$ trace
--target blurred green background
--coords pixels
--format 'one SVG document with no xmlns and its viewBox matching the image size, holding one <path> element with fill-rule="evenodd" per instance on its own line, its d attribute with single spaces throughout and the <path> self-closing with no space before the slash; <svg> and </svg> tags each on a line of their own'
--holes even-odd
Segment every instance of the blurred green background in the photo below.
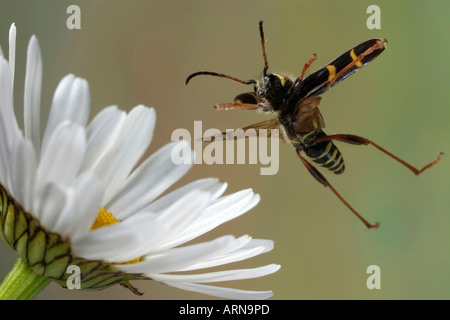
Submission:
<svg viewBox="0 0 450 320">
<path fill-rule="evenodd" d="M 208 70 L 226 73 L 242 79 L 254 79 L 260 76 L 263 67 L 257 21 L 264 19 L 269 71 L 299 74 L 306 60 L 315 52 L 319 57 L 311 68 L 311 72 L 331 61 L 340 54 L 368 38 L 388 38 L 388 48 L 378 59 L 325 94 L 321 106 L 327 133 L 351 133 L 369 138 L 417 167 L 421 167 L 433 159 L 441 151 L 450 153 L 450 96 L 448 88 L 449 57 L 450 1 L 436 1 L 324 1 L 204 1 L 116 1 L 9 1 L 1 0 L 0 5 L 0 43 L 6 53 L 9 25 L 15 21 L 17 28 L 17 45 L 15 95 L 16 111 L 19 116 L 23 101 L 23 89 L 27 43 L 33 33 L 39 38 L 44 66 L 42 104 L 45 119 L 55 87 L 65 74 L 73 73 L 88 80 L 91 90 L 93 115 L 105 106 L 116 104 L 127 111 L 138 103 L 155 107 L 157 115 L 156 133 L 149 154 L 169 142 L 173 129 L 185 128 L 193 132 L 193 120 L 203 120 L 203 128 L 237 128 L 268 118 L 249 111 L 216 112 L 211 105 L 231 101 L 234 95 L 252 89 L 220 78 L 198 78 L 184 87 L 185 76 L 195 71 Z M 340 176 L 321 170 L 338 191 L 370 222 L 380 222 L 379 230 L 367 230 L 332 193 L 314 180 L 304 168 L 290 145 L 280 143 L 280 171 L 274 176 L 260 176 L 260 165 L 196 165 L 175 187 L 206 177 L 217 177 L 229 183 L 228 193 L 251 187 L 262 196 L 260 204 L 247 214 L 218 228 L 199 240 L 208 240 L 224 234 L 244 235 L 275 240 L 275 249 L 270 253 L 226 267 L 245 268 L 271 263 L 280 263 L 282 267 L 276 274 L 263 278 L 219 284 L 250 290 L 274 290 L 274 299 L 450 299 L 450 160 L 447 156 L 435 167 L 418 177 L 372 147 L 361 147 L 337 143 L 346 161 L 347 172 Z M 186 292 L 150 281 L 135 281 L 134 285 L 145 293 L 141 298 L 120 287 L 92 293 L 67 290 L 51 283 L 37 299 L 207 299 L 211 297 Z M 16 254 L 1 242 L 0 278 L 4 277 L 15 262 Z M 76 3 L 81 9 L 81 30 L 66 29 L 67 7 Z M 368 30 L 366 8 L 373 3 L 381 7 L 381 30 Z M 368 290 L 366 268 L 377 264 L 381 269 L 381 290 Z"/>
</svg>

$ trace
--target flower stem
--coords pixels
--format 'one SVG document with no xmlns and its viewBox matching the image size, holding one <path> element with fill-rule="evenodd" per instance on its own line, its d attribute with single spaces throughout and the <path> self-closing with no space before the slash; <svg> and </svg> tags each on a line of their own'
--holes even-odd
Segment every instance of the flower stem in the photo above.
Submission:
<svg viewBox="0 0 450 320">
<path fill-rule="evenodd" d="M 0 300 L 31 300 L 51 282 L 51 279 L 35 274 L 31 268 L 20 258 L 18 258 L 13 268 L 6 277 L 0 286 Z"/>
</svg>

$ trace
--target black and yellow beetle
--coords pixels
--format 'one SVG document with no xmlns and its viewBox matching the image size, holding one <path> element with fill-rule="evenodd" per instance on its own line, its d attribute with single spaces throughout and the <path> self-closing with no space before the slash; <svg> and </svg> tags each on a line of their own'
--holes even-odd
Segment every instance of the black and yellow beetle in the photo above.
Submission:
<svg viewBox="0 0 450 320">
<path fill-rule="evenodd" d="M 219 110 L 232 109 L 252 109 L 276 114 L 275 118 L 251 125 L 241 129 L 269 129 L 278 128 L 282 130 L 284 139 L 290 142 L 294 146 L 298 156 L 311 174 L 323 185 L 330 188 L 335 194 L 368 228 L 377 228 L 379 224 L 371 224 L 366 220 L 346 201 L 317 169 L 313 166 L 301 155 L 302 150 L 313 161 L 337 174 L 343 173 L 345 168 L 342 155 L 332 140 L 358 145 L 372 145 L 409 169 L 417 175 L 434 165 L 440 160 L 441 152 L 435 160 L 426 165 L 421 170 L 417 169 L 368 139 L 359 136 L 344 134 L 326 135 L 322 129 L 325 124 L 318 108 L 321 99 L 320 95 L 361 68 L 382 53 L 385 49 L 386 40 L 380 39 L 371 39 L 360 44 L 344 53 L 324 67 L 304 78 L 306 71 L 317 58 L 314 53 L 305 64 L 300 77 L 296 78 L 282 74 L 268 73 L 268 64 L 265 49 L 265 43 L 262 20 L 259 26 L 264 63 L 263 76 L 257 80 L 241 80 L 231 76 L 219 73 L 206 71 L 195 72 L 187 77 L 186 84 L 194 77 L 201 75 L 207 75 L 225 78 L 247 85 L 254 84 L 254 91 L 240 94 L 236 96 L 233 103 L 218 104 L 214 107 Z"/>
</svg>

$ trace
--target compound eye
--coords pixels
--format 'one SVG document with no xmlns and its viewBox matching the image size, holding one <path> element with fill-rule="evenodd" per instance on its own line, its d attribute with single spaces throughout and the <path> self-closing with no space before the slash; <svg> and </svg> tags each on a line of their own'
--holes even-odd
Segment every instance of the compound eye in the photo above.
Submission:
<svg viewBox="0 0 450 320">
<path fill-rule="evenodd" d="M 266 99 L 267 91 L 267 87 L 265 86 L 266 87 L 258 88 L 256 92 L 257 96 L 260 99 L 258 100 L 264 101 Z"/>
</svg>

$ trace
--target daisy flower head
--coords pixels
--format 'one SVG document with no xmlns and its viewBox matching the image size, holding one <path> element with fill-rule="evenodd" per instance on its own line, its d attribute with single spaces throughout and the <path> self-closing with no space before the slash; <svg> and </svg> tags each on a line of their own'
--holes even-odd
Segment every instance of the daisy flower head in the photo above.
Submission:
<svg viewBox="0 0 450 320">
<path fill-rule="evenodd" d="M 240 269 L 202 273 L 195 271 L 247 259 L 269 251 L 273 248 L 272 240 L 254 239 L 247 235 L 236 237 L 228 235 L 206 242 L 187 243 L 218 226 L 247 212 L 259 202 L 259 196 L 249 189 L 223 196 L 227 185 L 213 178 L 197 180 L 169 193 L 164 193 L 190 169 L 190 164 L 176 164 L 170 159 L 173 147 L 186 142 L 171 142 L 137 165 L 152 139 L 156 118 L 154 109 L 140 105 L 127 113 L 114 106 L 104 108 L 89 123 L 90 95 L 88 82 L 71 74 L 64 77 L 55 90 L 47 122 L 41 139 L 40 104 L 42 73 L 42 58 L 37 38 L 33 36 L 28 45 L 24 95 L 24 129 L 20 129 L 14 114 L 13 97 L 16 27 L 12 25 L 10 31 L 8 60 L 0 47 L 0 237 L 20 255 L 14 270 L 26 270 L 31 278 L 40 283 L 28 291 L 16 291 L 12 289 L 19 280 L 12 270 L 0 287 L 0 298 L 33 298 L 50 280 L 66 286 L 71 273 L 66 272 L 70 266 L 78 267 L 81 290 L 98 290 L 119 284 L 139 294 L 129 281 L 139 279 L 151 279 L 181 289 L 224 298 L 263 299 L 271 296 L 273 291 L 248 291 L 215 286 L 208 283 L 261 277 L 276 272 L 280 267 L 274 264 L 248 269 Z"/>
</svg>

